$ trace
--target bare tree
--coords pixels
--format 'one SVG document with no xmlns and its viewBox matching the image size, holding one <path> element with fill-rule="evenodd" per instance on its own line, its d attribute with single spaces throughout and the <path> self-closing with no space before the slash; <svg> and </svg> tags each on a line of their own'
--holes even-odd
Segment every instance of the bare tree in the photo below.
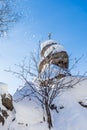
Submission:
<svg viewBox="0 0 87 130">
<path fill-rule="evenodd" d="M 43 111 L 43 120 L 48 122 L 48 127 L 50 130 L 53 126 L 53 123 L 51 113 L 52 110 L 55 110 L 58 114 L 58 109 L 54 102 L 53 102 L 55 98 L 59 95 L 61 91 L 63 91 L 67 89 L 73 88 L 73 86 L 74 86 L 80 82 L 86 79 L 85 77 L 84 77 L 86 73 L 82 74 L 84 75 L 76 79 L 75 77 L 71 76 L 68 70 L 66 70 L 66 73 L 61 74 L 61 68 L 56 69 L 56 72 L 55 70 L 51 68 L 51 60 L 48 61 L 50 61 L 44 70 L 40 73 L 38 68 L 40 59 L 39 57 L 39 53 L 37 50 L 38 54 L 37 56 L 37 53 L 31 54 L 31 58 L 30 58 L 32 61 L 29 60 L 28 65 L 26 62 L 26 58 L 24 58 L 23 62 L 22 60 L 22 64 L 16 65 L 18 67 L 18 71 L 14 71 L 10 69 L 11 70 L 5 70 L 8 72 L 12 72 L 10 73 L 14 74 L 24 81 L 28 86 L 29 90 L 29 93 L 24 94 L 20 89 L 20 93 L 22 96 L 23 97 L 17 100 L 17 101 L 21 100 L 27 96 L 33 95 L 40 103 L 42 107 Z M 70 69 L 70 70 L 74 68 L 74 67 L 78 62 L 81 58 L 77 59 L 76 58 L 75 62 Z M 31 81 L 30 83 L 30 77 L 33 77 L 35 79 L 33 84 Z M 53 77 L 51 77 L 54 72 L 55 74 L 55 76 Z M 69 78 L 66 77 L 69 76 Z M 51 59 L 51 56 L 50 57 Z"/>
<path fill-rule="evenodd" d="M 0 36 L 2 36 L 6 34 L 8 30 L 12 23 L 17 21 L 18 17 L 17 13 L 13 11 L 13 7 L 11 7 L 15 4 L 11 4 L 15 2 L 12 0 L 0 0 Z"/>
</svg>

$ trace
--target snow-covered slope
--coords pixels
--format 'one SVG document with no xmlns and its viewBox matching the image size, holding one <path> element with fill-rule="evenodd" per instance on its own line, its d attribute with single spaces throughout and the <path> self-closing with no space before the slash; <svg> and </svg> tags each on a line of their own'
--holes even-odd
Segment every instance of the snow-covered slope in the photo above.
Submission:
<svg viewBox="0 0 87 130">
<path fill-rule="evenodd" d="M 14 101 L 14 106 L 16 110 L 16 122 L 15 122 L 11 125 L 10 130 L 14 130 L 12 129 L 17 130 L 48 130 L 47 125 L 47 123 L 45 122 L 43 122 L 43 113 L 42 108 L 39 102 L 34 96 L 35 95 L 31 94 L 31 90 L 30 90 L 28 85 L 25 85 L 24 87 L 16 91 L 16 92 L 13 97 Z"/>
<path fill-rule="evenodd" d="M 81 106 L 79 102 L 83 102 L 86 106 L 87 104 L 87 79 L 86 79 L 73 86 L 73 88 L 70 88 L 60 93 L 55 99 L 53 103 L 56 105 L 59 112 L 58 114 L 55 110 L 52 110 L 51 112 L 52 116 L 53 126 L 52 130 L 87 130 L 87 122 L 86 124 L 87 118 L 87 108 Z M 19 90 L 17 90 L 14 96 L 14 100 L 17 102 L 14 102 L 14 104 L 16 111 L 16 122 L 15 122 L 10 126 L 10 130 L 44 130 L 48 130 L 48 126 L 46 122 L 43 121 L 43 113 L 42 108 L 39 102 L 36 98 L 32 96 L 28 96 L 28 95 L 30 92 L 29 88 L 26 84 L 24 87 Z M 65 82 L 69 81 L 73 78 L 73 83 L 72 81 L 73 85 L 80 77 L 76 78 L 77 77 L 72 77 L 70 76 L 71 77 L 66 77 L 66 78 Z M 23 96 L 24 94 L 24 98 Z"/>
<path fill-rule="evenodd" d="M 26 83 L 25 86 L 20 89 L 17 90 L 13 97 L 14 100 L 13 105 L 14 103 L 14 108 L 12 108 L 12 110 L 5 108 L 7 107 L 2 104 L 2 95 L 6 94 L 5 95 L 6 97 L 4 98 L 8 98 L 11 99 L 11 97 L 8 92 L 7 89 L 7 85 L 3 83 L 0 83 L 0 108 L 1 108 L 0 112 L 0 116 L 2 116 L 4 120 L 4 124 L 3 121 L 3 119 L 0 123 L 0 129 L 3 130 L 49 130 L 48 127 L 48 125 L 46 121 L 43 121 L 43 117 L 44 111 L 43 113 L 42 107 L 40 103 L 35 96 L 31 91 Z M 55 110 L 51 110 L 52 120 L 53 124 L 53 128 L 50 130 L 87 130 L 87 89 L 87 78 L 76 84 L 75 83 L 82 77 L 77 77 L 67 76 L 63 82 L 67 82 L 71 81 L 70 85 L 74 84 L 76 85 L 72 88 L 66 89 L 60 92 L 56 98 L 54 99 L 53 104 L 55 104 L 57 108 L 58 112 Z M 6 111 L 7 113 L 7 117 L 6 117 L 2 114 L 2 110 Z M 34 83 L 33 85 L 35 85 Z"/>
<path fill-rule="evenodd" d="M 57 130 L 57 128 L 60 130 L 87 130 L 87 108 L 83 108 L 77 101 L 74 97 L 73 93 L 70 91 L 71 92 L 66 92 L 62 93 L 62 94 L 58 99 L 58 101 L 56 98 L 56 103 L 57 105 L 59 100 L 59 104 L 64 106 L 64 109 L 60 110 L 59 114 L 55 114 L 54 117 L 54 126 L 55 128 L 53 129 Z"/>
</svg>

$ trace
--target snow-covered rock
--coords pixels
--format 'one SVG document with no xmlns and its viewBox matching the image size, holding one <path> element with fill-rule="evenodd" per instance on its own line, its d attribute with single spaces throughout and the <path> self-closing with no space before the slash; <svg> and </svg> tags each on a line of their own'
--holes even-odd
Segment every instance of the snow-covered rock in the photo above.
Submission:
<svg viewBox="0 0 87 130">
<path fill-rule="evenodd" d="M 48 40 L 44 42 L 41 44 L 41 58 L 39 66 L 39 71 L 40 75 L 47 74 L 49 71 L 50 69 L 50 80 L 52 76 L 52 78 L 58 77 L 60 76 L 58 75 L 62 75 L 62 77 L 64 73 L 64 76 L 68 74 L 67 71 L 68 73 L 69 59 L 68 55 L 67 53 L 63 46 L 59 43 L 53 40 Z M 45 77 L 49 76 L 47 75 L 43 76 Z M 54 77 L 53 76 L 54 74 Z"/>
<path fill-rule="evenodd" d="M 54 43 L 58 43 L 54 40 L 46 40 L 45 42 L 41 43 L 41 50 L 46 46 L 51 44 Z"/>
<path fill-rule="evenodd" d="M 7 84 L 0 82 L 0 129 L 4 130 L 8 130 L 10 125 L 13 121 L 14 117 L 15 119 L 15 114 L 12 98 L 12 96 L 8 93 Z"/>
<path fill-rule="evenodd" d="M 56 42 L 57 41 L 52 40 L 48 40 L 44 42 L 41 44 L 41 53 L 42 57 L 46 57 L 50 54 L 52 53 L 53 54 L 58 52 L 65 51 L 65 49 L 61 44 Z"/>
</svg>

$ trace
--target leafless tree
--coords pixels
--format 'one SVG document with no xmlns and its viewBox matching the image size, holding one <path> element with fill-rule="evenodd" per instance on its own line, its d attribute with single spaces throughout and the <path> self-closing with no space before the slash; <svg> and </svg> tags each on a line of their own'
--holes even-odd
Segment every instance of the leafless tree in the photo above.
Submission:
<svg viewBox="0 0 87 130">
<path fill-rule="evenodd" d="M 46 120 L 48 124 L 48 128 L 51 129 L 53 126 L 52 118 L 51 114 L 51 110 L 55 110 L 58 114 L 58 109 L 56 105 L 53 102 L 56 97 L 60 94 L 60 92 L 65 90 L 66 89 L 73 88 L 73 86 L 82 81 L 86 79 L 84 76 L 85 74 L 84 75 L 80 77 L 76 80 L 76 78 L 72 76 L 69 76 L 69 80 L 67 80 L 67 77 L 62 75 L 63 76 L 51 78 L 51 74 L 53 73 L 53 70 L 51 70 L 51 65 L 49 62 L 47 70 L 43 70 L 45 71 L 41 74 L 39 74 L 38 67 L 38 58 L 35 57 L 36 55 L 37 54 L 33 55 L 32 53 L 32 58 L 30 59 L 32 59 L 34 64 L 33 65 L 30 61 L 29 63 L 31 63 L 27 65 L 25 61 L 25 58 L 22 63 L 23 64 L 17 65 L 19 72 L 18 71 L 14 71 L 10 69 L 11 70 L 7 70 L 5 71 L 10 72 L 18 76 L 18 78 L 21 78 L 26 83 L 29 87 L 29 91 L 31 91 L 31 93 L 23 95 L 21 99 L 18 100 L 18 101 L 23 99 L 24 97 L 29 96 L 32 94 L 33 94 L 36 99 L 40 102 L 43 109 L 43 112 L 45 112 L 44 116 L 43 114 L 43 119 L 45 122 Z M 36 81 L 35 85 L 29 81 L 30 77 L 35 77 L 35 83 Z M 75 63 L 72 67 L 76 65 L 79 60 L 77 59 Z M 59 71 L 55 73 L 61 74 L 61 71 L 57 70 Z M 36 84 L 36 88 L 35 86 Z M 23 94 L 22 92 L 21 94 Z M 68 74 L 68 71 L 67 72 Z"/>
<path fill-rule="evenodd" d="M 14 1 L 15 0 L 0 0 L 0 36 L 2 36 L 6 34 L 8 30 L 12 23 L 16 22 L 18 18 L 18 16 L 16 12 L 12 10 L 14 9 L 13 8 L 14 4 L 13 5 Z"/>
</svg>

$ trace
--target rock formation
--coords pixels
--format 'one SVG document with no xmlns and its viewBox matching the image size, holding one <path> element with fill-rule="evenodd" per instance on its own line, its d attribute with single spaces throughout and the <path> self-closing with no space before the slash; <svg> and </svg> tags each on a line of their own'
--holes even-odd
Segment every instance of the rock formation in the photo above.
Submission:
<svg viewBox="0 0 87 130">
<path fill-rule="evenodd" d="M 49 66 L 50 64 L 51 76 L 50 74 L 50 79 L 57 77 L 57 78 L 60 77 L 60 78 L 63 77 L 68 74 L 69 60 L 68 54 L 67 53 L 63 46 L 59 43 L 55 42 L 57 41 L 51 40 L 47 40 L 47 41 L 41 44 L 41 60 L 39 66 L 39 73 L 42 74 L 47 71 L 48 71 Z"/>
<path fill-rule="evenodd" d="M 8 93 L 7 89 L 7 85 L 4 83 L 0 82 L 0 127 L 1 125 L 3 130 L 6 128 L 8 129 L 9 125 L 12 121 L 15 115 L 14 110 L 13 101 L 12 100 L 12 96 Z M 8 123 L 9 124 L 6 123 L 7 121 Z"/>
</svg>

